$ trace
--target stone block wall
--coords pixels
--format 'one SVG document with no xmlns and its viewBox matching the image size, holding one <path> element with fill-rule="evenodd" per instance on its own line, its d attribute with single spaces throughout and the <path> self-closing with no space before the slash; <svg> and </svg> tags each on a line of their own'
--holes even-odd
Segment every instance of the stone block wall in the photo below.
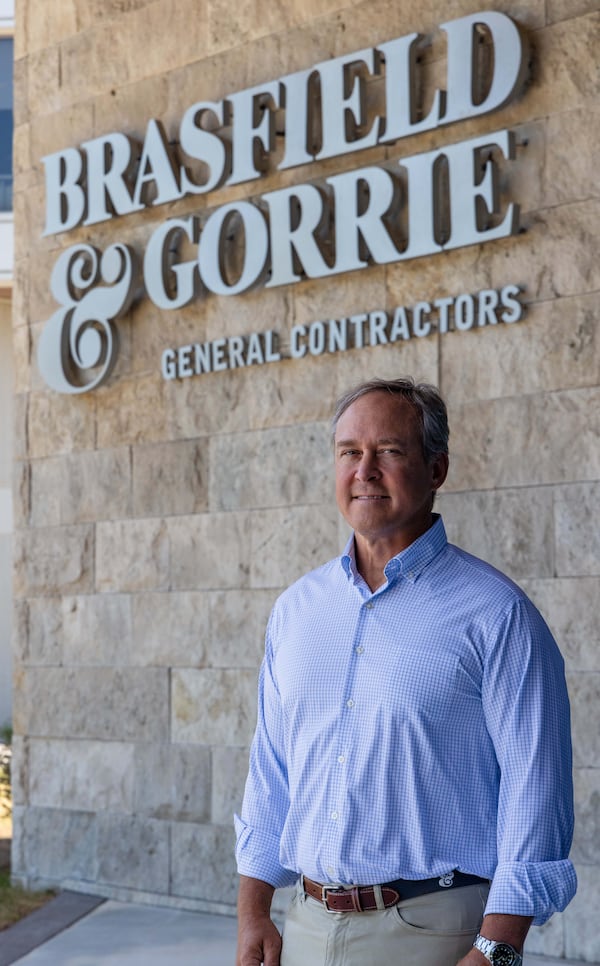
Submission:
<svg viewBox="0 0 600 966">
<path fill-rule="evenodd" d="M 327 421 L 337 394 L 364 377 L 409 374 L 441 385 L 451 413 L 451 474 L 439 502 L 451 539 L 501 567 L 523 585 L 544 612 L 565 654 L 572 697 L 578 822 L 573 851 L 581 888 L 567 911 L 530 936 L 529 950 L 600 962 L 594 913 L 600 899 L 598 834 L 600 790 L 600 637 L 594 607 L 600 593 L 600 539 L 594 513 L 600 489 L 599 158 L 598 0 L 454 0 L 450 3 L 373 0 L 262 4 L 152 0 L 62 0 L 50 9 L 42 0 L 19 0 L 15 44 L 15 189 L 16 253 L 13 307 L 15 368 L 14 581 L 15 875 L 23 881 L 225 912 L 233 910 L 236 884 L 231 816 L 240 801 L 255 713 L 255 688 L 265 623 L 276 594 L 298 575 L 339 552 L 345 533 L 334 506 Z M 504 190 L 521 206 L 521 233 L 511 238 L 357 272 L 229 297 L 210 296 L 168 313 L 142 298 L 118 324 L 122 351 L 108 383 L 93 392 L 66 397 L 46 388 L 35 361 L 40 332 L 56 307 L 49 288 L 52 268 L 62 248 L 84 241 L 104 249 L 116 238 L 141 247 L 165 217 L 206 211 L 269 190 L 420 152 L 505 128 L 513 130 L 519 147 Z M 443 83 L 445 66 L 438 25 L 482 9 L 500 9 L 518 21 L 530 40 L 531 62 L 523 94 L 495 113 L 299 170 L 278 172 L 274 161 L 263 178 L 85 228 L 44 237 L 45 190 L 41 157 L 115 130 L 143 139 L 148 119 L 158 118 L 173 139 L 184 110 L 198 99 L 218 101 L 229 94 L 414 31 L 436 37 L 426 68 Z M 170 381 L 161 378 L 160 355 L 165 347 L 276 328 L 285 337 L 291 326 L 508 285 L 521 285 L 528 315 L 519 322 Z M 372 102 L 381 96 L 376 79 L 367 88 Z"/>
<path fill-rule="evenodd" d="M 11 305 L 9 298 L 3 298 L 0 291 L 0 727 L 5 727 L 10 723 L 12 711 L 12 695 L 11 618 L 12 528 L 12 448 L 13 436 L 12 429 L 13 413 L 12 398 L 13 394 Z"/>
</svg>

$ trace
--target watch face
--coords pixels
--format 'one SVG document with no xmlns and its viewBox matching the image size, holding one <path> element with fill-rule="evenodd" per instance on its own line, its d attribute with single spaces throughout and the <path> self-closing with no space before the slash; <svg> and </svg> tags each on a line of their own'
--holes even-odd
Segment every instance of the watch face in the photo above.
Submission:
<svg viewBox="0 0 600 966">
<path fill-rule="evenodd" d="M 503 943 L 498 943 L 493 950 L 491 954 L 491 961 L 494 966 L 512 966 L 519 962 L 519 956 L 510 945 Z"/>
</svg>

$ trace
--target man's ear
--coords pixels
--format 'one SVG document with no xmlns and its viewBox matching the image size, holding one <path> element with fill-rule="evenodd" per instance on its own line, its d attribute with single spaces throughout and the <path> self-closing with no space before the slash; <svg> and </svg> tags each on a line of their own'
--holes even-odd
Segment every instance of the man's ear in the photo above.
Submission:
<svg viewBox="0 0 600 966">
<path fill-rule="evenodd" d="M 437 490 L 442 486 L 446 479 L 448 473 L 449 463 L 449 458 L 447 453 L 437 455 L 431 462 L 432 484 L 432 490 Z"/>
</svg>

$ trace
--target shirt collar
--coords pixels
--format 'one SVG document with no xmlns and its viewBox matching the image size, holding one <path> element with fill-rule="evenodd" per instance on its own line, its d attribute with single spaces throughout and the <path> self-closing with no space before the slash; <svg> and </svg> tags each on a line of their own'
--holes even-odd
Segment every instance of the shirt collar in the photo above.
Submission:
<svg viewBox="0 0 600 966">
<path fill-rule="evenodd" d="M 441 516 L 437 514 L 433 514 L 434 521 L 431 527 L 407 548 L 389 560 L 384 569 L 385 575 L 389 584 L 398 574 L 413 583 L 434 558 L 443 550 L 447 543 L 447 536 Z M 356 579 L 357 575 L 355 555 L 354 534 L 352 534 L 340 559 L 341 564 L 345 571 L 348 578 Z"/>
</svg>

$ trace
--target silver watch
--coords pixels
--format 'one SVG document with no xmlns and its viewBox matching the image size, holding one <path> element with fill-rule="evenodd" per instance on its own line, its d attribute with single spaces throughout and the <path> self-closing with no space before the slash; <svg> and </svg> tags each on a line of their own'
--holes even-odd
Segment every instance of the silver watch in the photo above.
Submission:
<svg viewBox="0 0 600 966">
<path fill-rule="evenodd" d="M 478 934 L 473 944 L 475 948 L 482 952 L 493 966 L 522 966 L 522 956 L 510 945 L 506 943 L 487 939 Z"/>
</svg>

